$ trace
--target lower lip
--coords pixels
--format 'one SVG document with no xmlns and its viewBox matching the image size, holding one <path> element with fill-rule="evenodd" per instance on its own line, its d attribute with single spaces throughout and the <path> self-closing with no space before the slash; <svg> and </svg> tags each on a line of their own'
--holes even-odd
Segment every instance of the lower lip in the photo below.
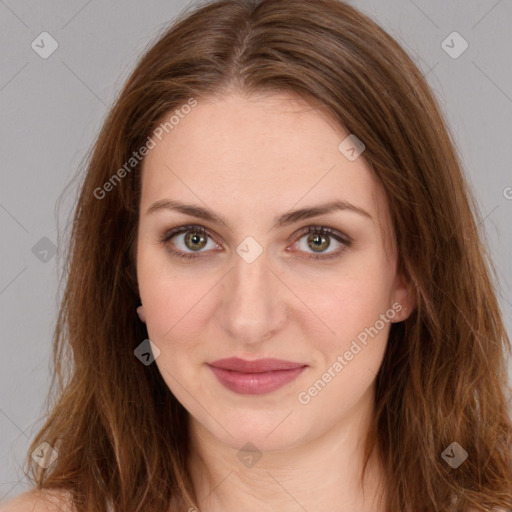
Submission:
<svg viewBox="0 0 512 512">
<path fill-rule="evenodd" d="M 210 366 L 210 368 L 216 376 L 219 381 L 227 388 L 234 392 L 242 394 L 262 394 L 271 392 L 277 390 L 298 377 L 306 367 L 305 366 L 293 369 L 285 370 L 280 370 L 258 373 L 245 373 L 223 369 L 218 367 Z"/>
</svg>

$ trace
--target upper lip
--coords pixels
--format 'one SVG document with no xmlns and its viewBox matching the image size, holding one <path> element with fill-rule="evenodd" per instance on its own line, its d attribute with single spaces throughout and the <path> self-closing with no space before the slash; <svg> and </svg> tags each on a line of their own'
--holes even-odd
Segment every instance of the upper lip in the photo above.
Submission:
<svg viewBox="0 0 512 512">
<path fill-rule="evenodd" d="M 287 370 L 299 368 L 305 366 L 306 364 L 271 358 L 261 359 L 252 361 L 234 357 L 214 361 L 208 364 L 215 367 L 235 371 L 246 373 L 257 373 L 280 370 Z"/>
</svg>

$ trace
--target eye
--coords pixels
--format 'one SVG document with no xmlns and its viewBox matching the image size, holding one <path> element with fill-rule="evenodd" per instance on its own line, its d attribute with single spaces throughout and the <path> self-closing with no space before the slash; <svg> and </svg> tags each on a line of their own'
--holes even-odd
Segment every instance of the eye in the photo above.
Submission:
<svg viewBox="0 0 512 512">
<path fill-rule="evenodd" d="M 173 255 L 182 258 L 192 258 L 199 257 L 193 253 L 204 252 L 200 250 L 207 247 L 209 235 L 205 228 L 201 226 L 189 225 L 174 228 L 167 232 L 161 242 L 166 245 L 169 252 Z M 170 247 L 170 243 L 173 238 L 177 239 L 178 243 L 173 242 L 172 245 L 177 246 L 179 250 L 175 250 Z M 209 247 L 209 249 L 215 248 L 216 244 L 212 242 L 214 247 Z M 193 252 L 187 252 L 187 250 L 191 250 Z"/>
<path fill-rule="evenodd" d="M 322 226 L 310 226 L 302 230 L 303 235 L 299 237 L 298 241 L 294 243 L 301 251 L 308 252 L 309 248 L 314 252 L 309 254 L 309 259 L 329 259 L 339 257 L 352 243 L 352 239 L 346 235 L 331 228 Z M 323 252 L 327 249 L 331 247 L 331 238 L 338 244 L 338 249 L 327 252 Z M 304 243 L 301 244 L 302 239 L 304 239 Z"/>
<path fill-rule="evenodd" d="M 331 228 L 320 226 L 308 226 L 293 237 L 296 239 L 293 246 L 299 246 L 299 251 L 307 253 L 309 248 L 314 252 L 309 254 L 309 259 L 327 259 L 339 257 L 344 250 L 352 244 L 352 239 L 346 235 Z M 217 248 L 217 244 L 211 241 L 211 247 L 208 247 L 208 239 L 212 237 L 204 227 L 196 225 L 189 225 L 174 228 L 166 232 L 160 241 L 166 246 L 168 251 L 174 256 L 183 259 L 191 259 L 200 257 L 200 253 Z M 338 248 L 328 252 L 324 251 L 332 246 L 331 239 L 334 239 L 336 244 L 338 244 Z M 305 244 L 300 242 L 304 239 Z M 176 246 L 178 250 L 172 248 Z M 172 241 L 175 238 L 177 242 Z"/>
</svg>

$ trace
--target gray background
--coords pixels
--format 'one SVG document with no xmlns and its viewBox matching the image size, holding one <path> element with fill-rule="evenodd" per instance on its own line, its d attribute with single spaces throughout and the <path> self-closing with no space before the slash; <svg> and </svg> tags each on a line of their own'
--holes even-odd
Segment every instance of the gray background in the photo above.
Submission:
<svg viewBox="0 0 512 512">
<path fill-rule="evenodd" d="M 59 275 L 65 239 L 60 234 L 68 223 L 68 213 L 76 198 L 76 182 L 72 183 L 59 211 L 55 211 L 56 202 L 86 157 L 108 109 L 141 52 L 189 2 L 184 0 L 116 1 L 81 0 L 57 1 L 0 0 L 0 141 L 1 149 L 0 230 L 1 236 L 0 313 L 2 329 L 0 369 L 0 501 L 14 497 L 28 488 L 19 466 L 31 438 L 41 424 L 41 416 L 50 380 L 49 364 L 52 332 L 57 314 Z M 511 334 L 512 304 L 510 254 L 512 250 L 512 188 L 512 0 L 354 0 L 350 3 L 362 10 L 395 37 L 413 57 L 435 91 L 448 120 L 469 179 L 476 194 L 484 221 L 481 227 L 486 234 L 500 279 L 499 299 Z M 441 44 L 454 31 L 460 33 L 470 46 L 459 58 L 450 57 Z M 46 31 L 59 43 L 56 51 L 44 60 L 30 45 Z M 460 49 L 460 42 L 448 40 L 449 45 Z"/>
</svg>

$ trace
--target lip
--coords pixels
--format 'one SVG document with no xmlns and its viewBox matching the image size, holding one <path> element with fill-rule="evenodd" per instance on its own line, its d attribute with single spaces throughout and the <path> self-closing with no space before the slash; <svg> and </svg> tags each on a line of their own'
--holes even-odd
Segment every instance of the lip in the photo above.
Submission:
<svg viewBox="0 0 512 512">
<path fill-rule="evenodd" d="M 253 361 L 245 360 L 238 358 L 229 358 L 215 361 L 207 364 L 223 386 L 233 391 L 242 394 L 262 394 L 274 391 L 282 387 L 296 378 L 304 371 L 307 365 L 299 363 L 276 359 L 262 359 Z"/>
<path fill-rule="evenodd" d="M 306 364 L 277 359 L 270 358 L 255 360 L 246 360 L 235 357 L 212 361 L 209 365 L 219 368 L 229 370 L 246 373 L 257 373 L 281 370 L 287 370 L 296 369 L 305 366 Z"/>
</svg>

